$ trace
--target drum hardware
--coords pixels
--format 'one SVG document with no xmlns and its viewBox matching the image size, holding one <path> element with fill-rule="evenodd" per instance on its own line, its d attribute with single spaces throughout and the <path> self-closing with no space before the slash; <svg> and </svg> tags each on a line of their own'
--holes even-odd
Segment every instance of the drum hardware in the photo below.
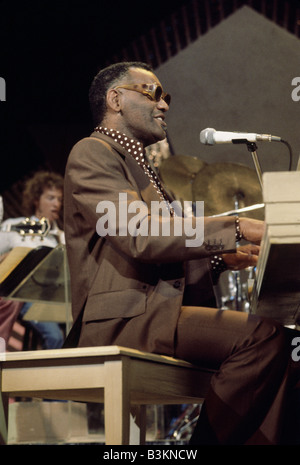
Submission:
<svg viewBox="0 0 300 465">
<path fill-rule="evenodd" d="M 227 309 L 245 312 L 250 314 L 249 289 L 249 283 L 254 269 L 250 266 L 247 270 L 239 271 L 229 271 L 224 273 L 222 278 L 224 282 L 225 289 L 218 300 L 218 305 L 221 310 L 225 310 Z"/>
<path fill-rule="evenodd" d="M 237 210 L 232 210 L 218 214 L 214 215 L 211 215 L 211 217 L 219 217 L 236 215 L 242 213 L 244 213 L 259 209 L 264 208 L 265 204 L 263 203 L 259 204 L 253 205 L 247 207 L 239 208 L 235 209 Z"/>
<path fill-rule="evenodd" d="M 257 174 L 253 169 L 240 164 L 228 163 L 213 163 L 203 167 L 203 168 L 196 176 L 192 188 L 194 201 L 200 200 L 204 200 L 204 208 L 205 216 L 215 217 L 230 216 L 234 215 L 245 216 L 263 220 L 264 218 L 264 206 L 261 189 Z M 241 271 L 228 271 L 222 274 L 219 283 L 215 288 L 216 295 L 219 308 L 224 309 L 228 308 L 233 310 L 249 312 L 248 284 L 247 283 L 250 269 Z"/>
<path fill-rule="evenodd" d="M 208 164 L 199 158 L 183 155 L 174 155 L 162 161 L 159 167 L 159 173 L 162 180 L 168 191 L 170 191 L 176 200 L 183 201 L 193 201 L 192 187 L 197 174 Z"/>
<path fill-rule="evenodd" d="M 194 207 L 197 201 L 204 201 L 204 216 L 217 217 L 238 215 L 263 220 L 264 218 L 264 204 L 262 200 L 261 186 L 257 174 L 254 169 L 241 164 L 222 162 L 209 164 L 198 158 L 182 155 L 174 155 L 162 161 L 159 169 L 162 180 L 169 190 L 173 192 L 175 199 L 192 201 L 192 208 L 195 214 Z M 226 288 L 221 291 L 215 286 L 219 308 L 227 308 L 249 312 L 249 305 L 247 280 L 249 271 L 229 271 L 222 274 L 222 280 L 227 279 L 227 283 L 221 283 Z"/>
<path fill-rule="evenodd" d="M 205 166 L 196 176 L 192 186 L 193 201 L 204 200 L 204 206 L 205 216 L 224 215 L 224 212 L 231 212 L 237 209 L 236 201 L 238 200 L 238 209 L 243 209 L 247 207 L 251 207 L 244 211 L 239 212 L 243 217 L 247 212 L 247 216 L 259 219 L 263 219 L 264 213 L 262 208 L 253 207 L 255 205 L 263 204 L 261 188 L 256 172 L 252 169 L 244 165 L 232 163 L 213 163 Z"/>
<path fill-rule="evenodd" d="M 175 440 L 177 441 L 184 440 L 188 441 L 193 433 L 194 428 L 199 416 L 201 408 L 201 405 L 195 404 L 189 405 L 183 405 L 184 409 L 181 415 L 176 419 L 171 422 L 171 427 L 166 435 L 165 439 Z"/>
<path fill-rule="evenodd" d="M 217 217 L 237 215 L 251 217 L 258 219 L 264 219 L 264 206 L 260 184 L 255 170 L 243 165 L 230 163 L 216 163 L 208 164 L 186 156 L 173 156 L 163 161 L 160 170 L 161 177 L 169 189 L 177 194 L 177 199 L 192 200 L 194 206 L 196 201 L 204 201 L 204 208 L 205 216 Z M 249 313 L 250 309 L 248 283 L 252 278 L 254 271 L 254 267 L 250 267 L 245 270 L 224 272 L 221 276 L 223 280 L 224 290 L 215 285 L 215 291 L 219 308 L 223 310 L 230 309 Z M 171 423 L 166 439 L 178 440 L 188 440 L 193 431 L 199 415 L 201 406 L 197 405 L 188 405 L 180 416 Z"/>
</svg>

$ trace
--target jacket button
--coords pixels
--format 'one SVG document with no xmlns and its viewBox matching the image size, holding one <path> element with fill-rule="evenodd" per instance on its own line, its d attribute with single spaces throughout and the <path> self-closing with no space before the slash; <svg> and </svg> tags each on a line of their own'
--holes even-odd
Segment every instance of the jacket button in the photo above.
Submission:
<svg viewBox="0 0 300 465">
<path fill-rule="evenodd" d="M 180 287 L 181 283 L 180 281 L 175 281 L 173 285 L 174 288 L 177 289 Z"/>
</svg>

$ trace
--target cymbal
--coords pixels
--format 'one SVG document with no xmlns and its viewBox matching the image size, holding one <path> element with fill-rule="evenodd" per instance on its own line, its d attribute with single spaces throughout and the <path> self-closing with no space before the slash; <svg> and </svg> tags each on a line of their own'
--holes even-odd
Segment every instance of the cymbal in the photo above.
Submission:
<svg viewBox="0 0 300 465">
<path fill-rule="evenodd" d="M 183 200 L 192 201 L 193 199 L 192 186 L 197 174 L 207 165 L 207 163 L 195 157 L 184 155 L 174 155 L 162 161 L 159 167 L 160 176 L 165 186 L 174 196 L 178 200 Z"/>
<path fill-rule="evenodd" d="M 192 187 L 193 201 L 204 200 L 204 210 L 205 216 L 210 216 L 220 214 L 224 212 L 239 209 L 253 205 L 262 203 L 262 193 L 260 183 L 256 171 L 242 164 L 226 163 L 213 163 L 206 166 L 197 174 Z M 258 219 L 264 219 L 264 209 L 258 209 L 238 214 L 241 216 L 246 216 Z"/>
</svg>

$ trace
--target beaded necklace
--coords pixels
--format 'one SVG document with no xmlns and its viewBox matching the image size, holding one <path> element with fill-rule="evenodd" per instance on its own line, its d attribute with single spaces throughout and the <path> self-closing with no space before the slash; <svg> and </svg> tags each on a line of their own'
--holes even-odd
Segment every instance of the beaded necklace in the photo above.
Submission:
<svg viewBox="0 0 300 465">
<path fill-rule="evenodd" d="M 136 161 L 143 170 L 144 174 L 148 176 L 149 179 L 162 201 L 164 201 L 169 211 L 171 216 L 175 216 L 175 212 L 173 208 L 170 204 L 170 202 L 159 179 L 148 162 L 146 156 L 143 145 L 141 142 L 131 139 L 127 136 L 119 131 L 98 126 L 93 130 L 106 135 L 112 137 L 114 141 L 119 143 Z M 213 281 L 217 282 L 221 273 L 227 269 L 227 266 L 221 256 L 213 256 L 210 260 L 212 269 Z M 240 240 L 241 236 L 238 219 L 236 219 L 236 241 Z"/>
</svg>

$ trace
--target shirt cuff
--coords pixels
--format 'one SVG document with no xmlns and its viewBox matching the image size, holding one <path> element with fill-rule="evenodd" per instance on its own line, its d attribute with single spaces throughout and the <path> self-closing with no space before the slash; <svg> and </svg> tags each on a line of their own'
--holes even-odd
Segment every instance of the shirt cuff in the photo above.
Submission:
<svg viewBox="0 0 300 465">
<path fill-rule="evenodd" d="M 211 267 L 213 284 L 216 285 L 222 272 L 226 271 L 228 268 L 225 262 L 222 257 L 223 256 L 217 255 L 215 255 L 210 258 Z"/>
</svg>

